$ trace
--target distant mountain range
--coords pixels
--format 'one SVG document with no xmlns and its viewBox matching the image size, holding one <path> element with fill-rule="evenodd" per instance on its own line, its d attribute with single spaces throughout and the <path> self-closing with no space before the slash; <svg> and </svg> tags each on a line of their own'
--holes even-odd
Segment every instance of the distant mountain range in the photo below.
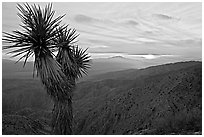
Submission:
<svg viewBox="0 0 204 137">
<path fill-rule="evenodd" d="M 89 76 L 94 76 L 92 75 L 100 74 L 113 71 L 126 70 L 124 69 L 136 68 L 134 60 L 130 60 L 122 57 L 115 57 L 113 58 L 108 58 L 92 59 L 91 62 L 91 68 L 89 71 Z M 15 61 L 4 59 L 2 61 L 2 70 L 3 78 L 32 78 L 33 68 L 33 62 L 27 62 L 25 67 L 23 67 L 23 61 L 21 61 L 17 63 L 15 63 Z"/>
<path fill-rule="evenodd" d="M 145 68 L 141 69 L 130 69 L 118 71 L 110 72 L 105 73 L 101 74 L 97 74 L 93 76 L 86 79 L 87 80 L 95 80 L 112 79 L 124 79 L 122 80 L 129 79 L 134 79 L 141 76 L 146 75 L 150 76 L 162 73 L 168 73 L 170 71 L 175 71 L 184 68 L 188 67 L 193 66 L 196 64 L 200 64 L 200 62 L 198 61 L 188 61 L 190 62 L 185 62 L 171 63 L 163 65 L 154 66 L 148 67 L 148 69 Z M 158 68 L 159 66 L 159 70 Z"/>
<path fill-rule="evenodd" d="M 140 69 L 152 66 L 155 66 L 163 64 L 167 61 L 165 60 L 143 60 L 131 59 L 120 56 L 113 56 L 115 57 L 105 58 L 100 58 L 92 59 L 90 63 L 91 64 L 91 68 L 88 71 L 88 75 L 80 79 L 79 82 L 89 80 L 94 76 L 100 77 L 100 74 L 105 74 L 105 73 L 119 71 L 126 70 L 131 71 L 128 69 L 134 69 L 132 70 Z M 15 61 L 6 59 L 3 59 L 2 62 L 2 74 L 3 78 L 15 78 L 28 79 L 33 78 L 33 62 L 27 62 L 24 68 L 23 66 L 24 62 L 22 61 L 21 61 L 17 63 Z M 106 74 L 106 75 L 105 78 L 107 75 L 111 76 L 110 74 Z"/>
<path fill-rule="evenodd" d="M 201 134 L 202 128 L 202 63 L 197 61 L 190 61 L 188 62 L 181 62 L 149 67 L 142 69 L 135 69 L 121 70 L 115 67 L 114 72 L 101 73 L 106 69 L 87 78 L 83 81 L 77 84 L 76 90 L 74 92 L 73 109 L 74 107 L 74 134 L 93 134 L 97 135 L 112 134 L 116 135 L 127 134 Z M 18 77 L 12 78 L 3 75 L 2 84 L 2 92 L 3 134 L 50 134 L 50 120 L 52 108 L 52 103 L 39 80 L 20 77 L 20 72 Z M 101 59 L 97 59 L 95 64 L 105 61 L 104 64 L 109 61 Z M 125 58 L 117 57 L 115 58 L 110 58 L 110 60 L 122 60 Z M 107 66 L 102 65 L 99 68 Z M 32 128 L 29 131 L 29 126 Z M 98 66 L 94 68 L 97 70 Z M 31 121 L 26 120 L 25 117 Z M 20 122 L 22 124 L 16 124 Z"/>
</svg>

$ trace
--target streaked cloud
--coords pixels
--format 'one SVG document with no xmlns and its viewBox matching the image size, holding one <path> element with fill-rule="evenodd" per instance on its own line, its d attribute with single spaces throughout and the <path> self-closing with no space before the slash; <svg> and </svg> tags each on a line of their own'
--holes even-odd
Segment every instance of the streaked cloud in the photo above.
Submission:
<svg viewBox="0 0 204 137">
<path fill-rule="evenodd" d="M 147 54 L 145 55 L 129 55 L 131 59 L 132 58 L 142 58 L 150 60 L 159 58 L 168 57 L 169 58 L 177 56 L 178 55 L 155 55 L 151 54 Z"/>
<path fill-rule="evenodd" d="M 168 20 L 169 21 L 170 20 L 179 21 L 181 19 L 174 17 L 162 14 L 152 14 L 152 15 L 155 19 Z"/>
<path fill-rule="evenodd" d="M 75 21 L 79 22 L 80 23 L 92 23 L 90 22 L 94 21 L 94 19 L 90 17 L 85 15 L 80 14 L 78 15 L 77 15 L 74 17 Z"/>
<path fill-rule="evenodd" d="M 90 48 L 108 48 L 108 46 L 104 45 L 94 45 L 90 46 Z"/>
<path fill-rule="evenodd" d="M 62 23 L 68 23 L 72 27 L 76 28 L 77 32 L 80 33 L 79 42 L 79 46 L 85 48 L 89 47 L 89 51 L 93 58 L 98 57 L 123 56 L 128 58 L 152 60 L 161 59 L 184 60 L 182 59 L 196 60 L 202 58 L 202 3 L 160 3 L 155 2 L 153 3 L 139 3 L 133 2 L 113 3 L 109 2 L 97 3 L 67 3 L 57 3 L 53 3 L 56 15 L 67 14 Z M 19 28 L 20 21 L 17 16 L 16 3 L 3 3 L 2 13 L 2 30 L 5 31 L 10 32 Z M 43 7 L 46 3 L 40 3 Z"/>
<path fill-rule="evenodd" d="M 151 54 L 132 54 L 121 52 L 93 52 L 89 54 L 94 58 L 106 58 L 119 57 L 117 56 L 123 57 L 129 59 L 147 59 L 149 60 L 161 58 L 171 58 L 178 57 L 178 55 L 167 55 Z"/>
<path fill-rule="evenodd" d="M 134 39 L 135 40 L 141 42 L 160 42 L 158 40 L 147 38 L 142 37 Z"/>
</svg>

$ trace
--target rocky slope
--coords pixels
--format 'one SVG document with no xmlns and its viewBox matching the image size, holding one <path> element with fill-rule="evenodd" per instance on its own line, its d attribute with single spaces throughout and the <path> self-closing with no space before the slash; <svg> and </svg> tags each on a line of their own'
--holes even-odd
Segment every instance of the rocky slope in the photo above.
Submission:
<svg viewBox="0 0 204 137">
<path fill-rule="evenodd" d="M 131 78 L 136 77 L 135 79 L 121 80 L 110 79 L 91 83 L 93 84 L 85 84 L 88 86 L 81 86 L 84 88 L 79 90 L 82 99 L 78 100 L 75 107 L 76 109 L 76 134 L 132 134 L 140 132 L 138 131 L 148 130 L 149 134 L 164 134 L 179 133 L 185 131 L 200 131 L 202 126 L 202 77 L 201 63 L 195 62 L 191 62 L 192 64 L 185 67 L 181 66 L 176 69 L 176 64 L 171 64 L 170 69 L 162 71 L 160 71 L 162 66 L 156 67 L 159 69 L 159 73 L 151 73 L 151 75 L 145 75 L 138 77 L 131 75 Z M 144 71 L 152 70 L 149 68 Z"/>
<path fill-rule="evenodd" d="M 92 78 L 91 80 L 79 83 L 74 93 L 74 133 L 77 134 L 139 134 L 201 134 L 202 124 L 202 62 L 179 62 L 181 63 L 170 64 L 157 66 L 139 70 L 128 70 L 109 73 Z M 18 80 L 15 85 L 15 80 L 3 79 L 3 126 L 3 134 L 50 134 L 50 124 L 52 103 L 49 100 L 43 88 L 38 88 L 41 86 L 38 80 L 24 80 L 20 85 Z M 19 130 L 14 128 L 12 123 L 17 123 L 20 121 L 24 126 L 17 124 L 17 127 L 21 127 Z M 41 125 L 39 129 L 34 128 L 37 123 Z M 32 85 L 29 89 L 24 83 L 28 83 Z M 13 117 L 15 117 L 16 121 L 10 122 Z M 19 100 L 24 103 L 18 104 Z M 35 100 L 37 96 L 38 101 Z"/>
</svg>

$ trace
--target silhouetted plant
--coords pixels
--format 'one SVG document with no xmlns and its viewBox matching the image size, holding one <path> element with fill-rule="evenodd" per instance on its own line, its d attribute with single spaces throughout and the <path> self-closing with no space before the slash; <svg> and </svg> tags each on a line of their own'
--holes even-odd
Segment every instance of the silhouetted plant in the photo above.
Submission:
<svg viewBox="0 0 204 137">
<path fill-rule="evenodd" d="M 72 44 L 76 43 L 76 38 L 80 35 L 76 34 L 76 29 L 68 29 L 68 27 L 67 26 L 63 26 L 58 29 L 58 35 L 57 33 L 56 43 L 58 43 L 57 54 L 56 59 L 61 65 L 62 70 L 71 83 L 71 85 L 75 85 L 71 88 L 70 93 L 67 97 L 65 96 L 63 97 L 65 98 L 59 101 L 55 101 L 55 103 L 53 111 L 53 121 L 57 121 L 59 122 L 52 126 L 54 126 L 57 134 L 59 129 L 60 131 L 63 123 L 65 127 L 68 126 L 67 128 L 69 133 L 72 133 L 72 121 L 73 117 L 72 110 L 72 93 L 74 88 L 76 84 L 75 81 L 80 77 L 82 77 L 82 73 L 87 74 L 87 69 L 90 67 L 89 60 L 90 57 L 86 52 L 87 49 L 84 50 L 78 47 L 79 46 L 75 46 Z M 58 115 L 63 115 L 60 120 L 56 120 L 58 117 Z M 65 122 L 66 116 L 70 117 Z"/>
<path fill-rule="evenodd" d="M 52 10 L 52 4 L 47 4 L 43 10 L 39 5 L 30 5 L 26 3 L 23 7 L 18 3 L 17 7 L 19 11 L 18 16 L 21 18 L 22 24 L 21 26 L 23 30 L 21 31 L 16 30 L 11 33 L 4 32 L 3 42 L 13 45 L 7 45 L 2 48 L 5 49 L 15 49 L 7 53 L 11 54 L 15 54 L 11 57 L 21 56 L 17 62 L 24 59 L 24 67 L 29 57 L 34 56 L 34 65 L 33 76 L 37 70 L 37 76 L 40 76 L 40 78 L 47 91 L 48 95 L 53 99 L 54 103 L 52 126 L 53 134 L 72 134 L 72 92 L 75 85 L 75 79 L 82 76 L 82 72 L 86 74 L 88 68 L 90 67 L 89 62 L 89 57 L 85 50 L 81 49 L 77 46 L 73 46 L 77 37 L 75 29 L 68 29 L 68 26 L 60 26 L 60 22 L 64 16 L 59 16 L 53 20 L 53 18 L 55 11 Z M 57 52 L 57 56 L 56 58 L 53 52 Z"/>
</svg>

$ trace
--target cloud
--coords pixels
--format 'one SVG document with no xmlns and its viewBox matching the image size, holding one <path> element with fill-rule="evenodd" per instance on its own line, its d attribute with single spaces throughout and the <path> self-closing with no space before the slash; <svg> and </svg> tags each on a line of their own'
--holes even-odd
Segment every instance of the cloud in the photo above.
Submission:
<svg viewBox="0 0 204 137">
<path fill-rule="evenodd" d="M 148 38 L 140 37 L 138 38 L 133 39 L 140 42 L 160 42 L 157 40 Z"/>
<path fill-rule="evenodd" d="M 166 41 L 166 43 L 173 45 L 175 46 L 173 47 L 177 47 L 192 48 L 200 48 L 201 50 L 202 46 L 202 39 L 184 39 L 182 40 L 176 40 Z"/>
<path fill-rule="evenodd" d="M 91 52 L 91 54 L 90 52 L 91 58 L 109 58 L 117 56 L 125 57 L 123 56 L 126 54 L 122 53 L 95 53 Z"/>
<path fill-rule="evenodd" d="M 127 54 L 125 57 L 133 59 L 143 59 L 150 60 L 160 58 L 173 58 L 179 56 L 177 55 L 169 55 L 163 54 L 165 55 L 159 54 Z"/>
<path fill-rule="evenodd" d="M 109 45 L 109 42 L 103 40 L 97 39 L 88 39 L 89 42 L 92 43 L 96 44 Z"/>
<path fill-rule="evenodd" d="M 126 52 L 110 52 L 112 51 L 106 52 L 99 51 L 95 51 L 90 53 L 97 54 L 114 54 L 112 55 L 117 54 L 129 54 Z"/>
<path fill-rule="evenodd" d="M 161 14 L 152 14 L 153 17 L 157 19 L 166 20 L 177 20 L 177 21 L 181 19 L 167 15 Z"/>
<path fill-rule="evenodd" d="M 139 22 L 135 21 L 137 20 L 131 19 L 127 19 L 129 20 L 125 20 L 124 23 L 125 24 L 129 26 L 130 27 L 134 27 L 139 25 Z"/>
<path fill-rule="evenodd" d="M 90 48 L 108 48 L 108 46 L 104 45 L 91 45 Z"/>
<path fill-rule="evenodd" d="M 117 35 L 119 34 L 114 35 L 110 33 L 103 33 L 103 31 L 97 31 L 85 30 L 79 29 L 77 30 L 81 33 L 86 33 L 84 34 L 88 35 L 86 34 L 91 35 L 99 37 L 96 39 L 104 39 L 100 41 L 107 41 L 107 39 L 112 40 L 110 41 L 114 41 L 118 40 L 118 42 L 121 41 L 123 41 L 127 43 L 131 43 L 131 40 L 130 42 L 127 36 Z"/>
<path fill-rule="evenodd" d="M 179 55 L 162 54 L 131 54 L 124 52 L 91 52 L 90 55 L 94 58 L 107 58 L 120 56 L 128 59 L 132 59 L 143 60 L 143 59 L 147 60 L 151 60 L 161 58 L 172 58 L 179 57 Z"/>
<path fill-rule="evenodd" d="M 106 19 L 101 18 L 93 17 L 82 14 L 77 14 L 76 16 L 75 14 L 74 20 L 79 23 L 92 23 L 92 24 L 96 26 L 94 27 L 104 28 L 104 26 L 97 26 L 94 24 L 101 23 L 106 23 L 111 21 Z"/>
<path fill-rule="evenodd" d="M 85 15 L 79 14 L 74 17 L 75 21 L 79 22 L 80 23 L 90 23 L 94 21 L 95 19 Z"/>
<path fill-rule="evenodd" d="M 109 57 L 107 56 L 121 55 L 130 58 L 135 58 L 149 60 L 153 60 L 167 58 L 173 58 L 173 56 L 165 56 L 168 55 L 179 55 L 187 57 L 191 59 L 201 58 L 202 54 L 202 5 L 201 3 L 121 3 L 55 3 L 56 16 L 62 13 L 67 15 L 64 21 L 75 27 L 80 35 L 78 44 L 84 48 L 89 47 L 89 52 L 93 53 L 96 56 Z M 2 16 L 3 23 L 2 24 L 2 31 L 9 31 L 16 30 L 19 23 L 19 19 L 16 15 L 16 10 L 14 10 L 16 3 L 3 3 Z M 134 53 L 138 55 L 130 55 L 127 53 Z M 69 9 L 69 13 L 67 13 L 65 9 Z M 94 53 L 95 52 L 102 52 L 100 53 Z M 146 53 L 144 54 L 138 54 L 140 53 Z"/>
</svg>

